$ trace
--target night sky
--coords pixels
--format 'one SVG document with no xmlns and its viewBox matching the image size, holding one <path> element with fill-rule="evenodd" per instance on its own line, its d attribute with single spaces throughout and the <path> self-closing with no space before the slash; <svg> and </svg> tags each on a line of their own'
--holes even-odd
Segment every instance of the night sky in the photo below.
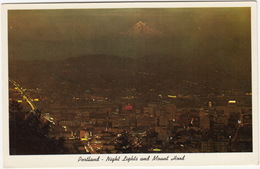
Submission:
<svg viewBox="0 0 260 169">
<path fill-rule="evenodd" d="M 12 10 L 8 12 L 9 42 L 9 58 L 36 59 L 61 59 L 67 57 L 76 57 L 81 55 L 96 54 L 102 54 L 115 55 L 125 57 L 140 57 L 144 55 L 155 54 L 165 54 L 174 56 L 193 57 L 213 57 L 237 59 L 250 63 L 251 50 L 250 13 L 250 8 L 177 8 L 173 9 L 86 9 L 64 10 Z M 165 36 L 158 38 L 142 38 L 130 39 L 119 34 L 126 31 L 139 21 L 143 21 L 152 28 L 162 32 Z"/>
</svg>

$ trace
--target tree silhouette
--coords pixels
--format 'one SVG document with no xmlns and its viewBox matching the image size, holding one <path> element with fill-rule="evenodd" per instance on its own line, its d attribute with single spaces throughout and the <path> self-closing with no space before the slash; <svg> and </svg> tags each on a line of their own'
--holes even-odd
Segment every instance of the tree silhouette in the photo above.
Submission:
<svg viewBox="0 0 260 169">
<path fill-rule="evenodd" d="M 18 102 L 14 101 L 10 101 L 9 106 L 9 129 L 10 151 L 10 155 L 22 155 L 45 154 L 60 154 L 67 153 L 67 150 L 64 145 L 64 139 L 62 138 L 57 139 L 53 138 L 49 138 L 48 136 L 50 125 L 48 122 L 44 123 L 41 118 L 41 111 L 37 110 L 33 112 L 28 112 L 24 111 L 22 107 Z"/>
</svg>

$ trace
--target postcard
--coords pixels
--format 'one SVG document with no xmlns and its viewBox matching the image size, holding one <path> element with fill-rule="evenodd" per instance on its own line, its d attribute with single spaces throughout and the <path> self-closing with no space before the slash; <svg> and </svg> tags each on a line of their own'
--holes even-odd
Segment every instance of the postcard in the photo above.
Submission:
<svg viewBox="0 0 260 169">
<path fill-rule="evenodd" d="M 12 168 L 17 167 L 36 167 L 147 166 L 201 166 L 224 165 L 257 165 L 259 161 L 258 146 L 258 101 L 256 11 L 256 2 L 148 2 L 78 3 L 2 4 L 3 95 L 4 167 Z"/>
</svg>

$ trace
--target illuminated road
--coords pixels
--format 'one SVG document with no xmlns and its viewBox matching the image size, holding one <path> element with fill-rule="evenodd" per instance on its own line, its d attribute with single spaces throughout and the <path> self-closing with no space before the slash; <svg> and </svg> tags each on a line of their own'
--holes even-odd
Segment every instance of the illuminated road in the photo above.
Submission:
<svg viewBox="0 0 260 169">
<path fill-rule="evenodd" d="M 13 80 L 9 78 L 9 80 L 17 89 L 21 94 L 26 101 L 30 106 L 33 112 L 35 112 L 36 108 L 36 107 L 33 102 L 33 98 L 32 100 L 29 95 L 25 93 L 25 90 L 27 89 L 23 89 L 18 83 Z M 47 117 L 43 116 L 44 118 L 45 119 L 55 125 L 55 124 L 50 118 L 52 117 Z"/>
<path fill-rule="evenodd" d="M 29 104 L 33 112 L 36 108 L 36 106 L 32 103 L 33 101 L 29 96 L 25 94 L 24 89 L 17 83 L 13 80 L 9 79 L 9 80 L 18 90 L 21 94 L 22 96 L 23 94 L 23 96 L 28 104 Z"/>
</svg>

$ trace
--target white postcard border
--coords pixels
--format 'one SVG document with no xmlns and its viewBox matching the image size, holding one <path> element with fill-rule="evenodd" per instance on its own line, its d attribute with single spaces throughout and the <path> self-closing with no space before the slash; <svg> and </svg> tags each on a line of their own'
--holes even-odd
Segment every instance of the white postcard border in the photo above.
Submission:
<svg viewBox="0 0 260 169">
<path fill-rule="evenodd" d="M 157 2 L 147 3 L 73 3 L 65 4 L 67 3 L 53 4 L 7 4 L 2 6 L 2 54 L 2 64 L 3 80 L 2 78 L 3 91 L 2 95 L 3 99 L 3 125 L 4 163 L 4 167 L 28 167 L 81 167 L 104 166 L 129 166 L 127 165 L 136 166 L 197 166 L 220 165 L 256 165 L 259 161 L 259 147 L 258 142 L 259 137 L 258 92 L 258 75 L 257 71 L 258 67 L 257 52 L 257 37 L 256 14 L 256 2 L 183 2 L 185 3 L 178 2 L 166 3 Z M 171 7 L 175 8 L 212 7 L 251 7 L 251 16 L 252 58 L 252 83 L 253 115 L 253 153 L 198 153 L 166 154 L 108 154 L 86 155 L 82 154 L 78 155 L 50 155 L 16 156 L 9 156 L 8 117 L 8 67 L 7 18 L 7 9 L 69 9 L 102 8 L 171 8 Z M 173 157 L 176 155 L 181 156 L 185 156 L 185 161 L 152 161 L 146 162 L 142 161 L 134 162 L 121 161 L 109 162 L 105 161 L 108 156 L 124 158 L 124 156 L 131 156 L 146 157 L 150 155 L 151 156 L 158 155 L 162 157 L 169 156 Z M 97 162 L 78 162 L 79 157 L 87 157 L 89 156 L 96 157 L 100 156 L 100 159 L 104 159 Z"/>
</svg>

